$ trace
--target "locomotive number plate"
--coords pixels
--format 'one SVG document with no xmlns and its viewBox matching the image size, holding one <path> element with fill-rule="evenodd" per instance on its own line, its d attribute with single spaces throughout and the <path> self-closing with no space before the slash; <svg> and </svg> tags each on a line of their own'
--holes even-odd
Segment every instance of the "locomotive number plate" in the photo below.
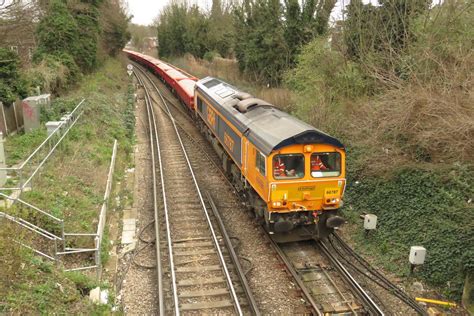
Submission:
<svg viewBox="0 0 474 316">
<path fill-rule="evenodd" d="M 338 188 L 326 188 L 325 191 L 325 195 L 339 195 L 340 193 L 340 189 Z"/>
</svg>

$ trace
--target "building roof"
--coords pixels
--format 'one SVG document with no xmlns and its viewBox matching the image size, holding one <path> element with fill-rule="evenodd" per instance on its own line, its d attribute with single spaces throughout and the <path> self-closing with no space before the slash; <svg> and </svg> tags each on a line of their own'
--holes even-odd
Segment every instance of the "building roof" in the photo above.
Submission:
<svg viewBox="0 0 474 316">
<path fill-rule="evenodd" d="M 262 153 L 268 156 L 271 152 L 280 148 L 293 144 L 330 144 L 340 148 L 344 148 L 343 144 L 335 138 L 294 117 L 263 100 L 258 99 L 216 78 L 211 77 L 207 77 L 198 81 L 196 85 L 197 89 L 209 99 L 214 107 L 257 147 Z"/>
</svg>

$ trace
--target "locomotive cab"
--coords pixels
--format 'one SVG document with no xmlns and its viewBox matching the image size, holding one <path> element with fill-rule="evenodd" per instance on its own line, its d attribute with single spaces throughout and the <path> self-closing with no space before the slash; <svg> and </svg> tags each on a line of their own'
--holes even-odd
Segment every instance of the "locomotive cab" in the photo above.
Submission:
<svg viewBox="0 0 474 316">
<path fill-rule="evenodd" d="M 335 213 L 341 207 L 346 183 L 345 176 L 345 153 L 343 149 L 327 144 L 298 144 L 285 147 L 271 154 L 268 158 L 268 165 L 272 167 L 269 176 L 269 197 L 267 202 L 266 225 L 268 230 L 278 242 L 315 238 L 324 238 L 345 221 Z"/>
</svg>

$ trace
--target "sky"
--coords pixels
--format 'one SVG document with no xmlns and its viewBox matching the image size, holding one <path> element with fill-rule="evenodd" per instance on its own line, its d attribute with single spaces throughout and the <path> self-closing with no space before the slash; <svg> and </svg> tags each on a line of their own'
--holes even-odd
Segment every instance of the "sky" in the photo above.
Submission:
<svg viewBox="0 0 474 316">
<path fill-rule="evenodd" d="M 128 5 L 129 13 L 133 15 L 132 22 L 136 24 L 147 25 L 152 24 L 155 17 L 157 17 L 162 8 L 166 6 L 170 1 L 168 0 L 127 0 Z M 192 0 L 187 3 L 198 3 L 201 7 L 206 8 L 209 6 L 207 5 L 213 1 L 211 0 Z"/>
</svg>

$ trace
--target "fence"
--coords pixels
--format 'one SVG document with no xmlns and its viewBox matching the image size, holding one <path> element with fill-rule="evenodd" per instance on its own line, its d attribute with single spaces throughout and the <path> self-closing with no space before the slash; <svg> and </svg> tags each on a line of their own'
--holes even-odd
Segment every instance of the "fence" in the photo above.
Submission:
<svg viewBox="0 0 474 316">
<path fill-rule="evenodd" d="M 17 179 L 17 184 L 12 187 L 0 187 L 0 190 L 16 190 L 23 191 L 27 186 L 31 184 L 33 178 L 39 171 L 44 164 L 49 158 L 79 119 L 83 113 L 83 109 L 85 102 L 84 98 L 74 109 L 71 113 L 66 115 L 61 119 L 61 123 L 33 152 L 25 161 L 18 166 L 14 167 L 6 167 L 0 168 L 0 172 L 5 172 L 7 177 L 14 179 Z"/>
<path fill-rule="evenodd" d="M 113 175 L 115 167 L 118 144 L 117 139 L 114 142 L 111 160 L 109 168 L 107 182 L 102 205 L 100 211 L 99 216 L 99 220 L 97 228 L 96 233 L 74 233 L 70 234 L 66 233 L 65 236 L 86 236 L 93 238 L 94 248 L 86 249 L 77 249 L 67 248 L 64 253 L 58 253 L 61 255 L 65 254 L 95 252 L 95 265 L 68 269 L 64 271 L 74 271 L 92 269 L 96 268 L 97 274 L 97 279 L 101 279 L 101 258 L 102 242 L 106 220 L 113 180 Z"/>
<path fill-rule="evenodd" d="M 0 219 L 5 219 L 22 227 L 34 233 L 48 242 L 52 244 L 53 251 L 46 252 L 25 244 L 17 240 L 15 242 L 31 250 L 37 254 L 54 261 L 59 262 L 61 256 L 82 253 L 94 253 L 95 265 L 65 269 L 65 271 L 76 271 L 92 269 L 96 268 L 97 274 L 97 278 L 100 280 L 102 267 L 101 258 L 102 242 L 111 192 L 112 190 L 113 176 L 116 160 L 118 144 L 117 139 L 114 142 L 112 155 L 108 173 L 107 183 L 104 195 L 104 199 L 100 209 L 98 226 L 95 233 L 65 233 L 64 228 L 64 221 L 18 198 L 12 198 L 0 192 L 0 197 L 12 200 L 31 211 L 42 216 L 59 226 L 60 232 L 59 236 L 51 232 L 46 229 L 18 217 L 0 212 Z M 92 248 L 70 248 L 66 247 L 66 238 L 81 237 L 90 237 L 94 244 Z"/>
<path fill-rule="evenodd" d="M 4 105 L 0 101 L 0 130 L 5 136 L 13 132 L 20 130 L 23 126 L 23 114 L 21 108 L 20 102 L 16 102 L 9 106 Z"/>
</svg>

